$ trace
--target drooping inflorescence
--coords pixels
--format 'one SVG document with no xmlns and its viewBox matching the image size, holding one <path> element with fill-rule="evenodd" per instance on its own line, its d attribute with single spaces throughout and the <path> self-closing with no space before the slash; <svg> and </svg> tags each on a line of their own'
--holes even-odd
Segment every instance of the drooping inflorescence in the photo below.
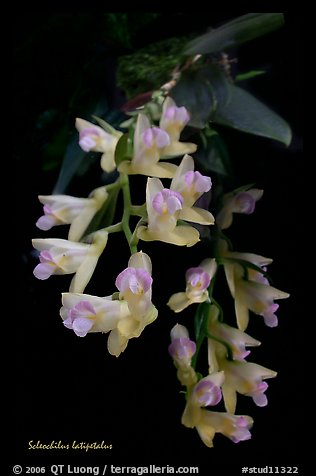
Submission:
<svg viewBox="0 0 316 476">
<path fill-rule="evenodd" d="M 251 214 L 264 191 L 249 187 L 226 194 L 222 197 L 220 209 L 215 213 L 201 206 L 203 196 L 212 190 L 212 179 L 198 170 L 193 155 L 198 147 L 195 143 L 181 141 L 181 133 L 190 120 L 190 112 L 184 106 L 178 107 L 172 97 L 168 96 L 160 103 L 160 117 L 156 121 L 142 111 L 130 121 L 129 131 L 124 134 L 107 125 L 106 129 L 82 119 L 76 119 L 80 147 L 85 151 L 101 152 L 101 169 L 106 172 L 117 171 L 115 182 L 93 190 L 87 198 L 58 195 L 38 196 L 44 206 L 43 213 L 35 225 L 45 232 L 55 226 L 70 225 L 68 239 L 40 238 L 33 240 L 33 246 L 39 253 L 39 262 L 34 270 L 35 277 L 44 281 L 54 274 L 73 274 L 69 290 L 63 293 L 60 313 L 64 326 L 82 338 L 93 332 L 108 334 L 108 353 L 118 357 L 126 348 L 130 338 L 140 337 L 146 326 L 158 318 L 159 306 L 152 303 L 152 288 L 156 278 L 149 255 L 141 251 L 141 242 L 159 241 L 178 246 L 193 247 L 201 240 L 200 227 L 210 227 L 211 242 L 208 253 L 201 262 L 188 269 L 183 280 L 175 289 L 167 304 L 177 314 L 191 306 L 193 323 L 172 325 L 169 352 L 176 368 L 179 382 L 185 389 L 186 398 L 182 418 L 183 425 L 197 430 L 204 444 L 212 448 L 215 433 L 220 432 L 236 443 L 251 438 L 250 429 L 253 423 L 251 416 L 235 414 L 238 394 L 251 397 L 257 406 L 267 405 L 266 391 L 268 386 L 265 380 L 276 376 L 276 372 L 247 360 L 250 353 L 248 347 L 260 345 L 260 341 L 245 333 L 251 312 L 262 317 L 266 326 L 275 327 L 277 323 L 275 300 L 285 298 L 289 295 L 271 286 L 265 268 L 272 260 L 250 253 L 235 252 L 224 233 L 232 225 L 234 214 Z M 112 289 L 105 290 L 106 298 L 85 294 L 85 288 L 92 277 L 99 258 L 106 251 L 109 233 L 124 232 L 130 251 L 127 267 L 119 272 Z M 226 324 L 221 306 L 214 297 L 214 284 L 220 269 L 224 270 L 229 290 L 234 301 L 237 327 Z M 100 227 L 92 226 L 95 215 L 107 207 L 112 191 L 123 193 L 123 209 L 121 221 Z M 130 177 L 136 174 L 147 176 L 147 187 L 143 190 L 144 202 L 136 205 L 131 202 Z M 205 343 L 208 349 L 208 375 L 202 376 L 198 370 L 200 350 Z M 139 220 L 134 229 L 130 227 L 131 216 L 138 216 Z M 222 400 L 226 411 L 213 411 Z M 194 323 L 195 337 L 191 339 L 189 329 Z M 123 154 L 117 153 L 119 146 Z"/>
</svg>

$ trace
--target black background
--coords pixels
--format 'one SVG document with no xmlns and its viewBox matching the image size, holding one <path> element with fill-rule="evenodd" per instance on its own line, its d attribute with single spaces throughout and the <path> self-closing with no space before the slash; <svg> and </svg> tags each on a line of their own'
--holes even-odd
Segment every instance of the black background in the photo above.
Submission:
<svg viewBox="0 0 316 476">
<path fill-rule="evenodd" d="M 199 466 L 202 474 L 219 474 L 220 468 L 239 475 L 242 465 L 300 465 L 302 461 L 297 441 L 302 438 L 303 409 L 306 401 L 304 381 L 304 329 L 307 316 L 302 309 L 304 281 L 300 266 L 303 222 L 300 218 L 304 192 L 302 148 L 302 63 L 301 18 L 298 14 L 285 13 L 285 26 L 276 32 L 241 47 L 237 53 L 241 70 L 264 67 L 269 73 L 244 86 L 285 118 L 293 128 L 293 141 L 289 148 L 272 141 L 219 127 L 234 164 L 236 187 L 250 182 L 265 190 L 264 198 L 258 203 L 254 216 L 237 216 L 229 233 L 236 250 L 253 252 L 274 258 L 270 270 L 275 286 L 290 293 L 290 299 L 280 302 L 278 329 L 267 329 L 256 315 L 252 317 L 248 332 L 263 343 L 251 353 L 251 360 L 278 371 L 277 379 L 271 380 L 268 392 L 269 406 L 257 408 L 250 398 L 239 396 L 238 413 L 252 415 L 255 421 L 251 440 L 236 445 L 221 435 L 216 435 L 213 450 L 204 446 L 196 431 L 183 427 L 180 422 L 184 402 L 167 349 L 170 329 L 177 321 L 192 329 L 192 309 L 176 317 L 164 304 L 172 293 L 181 290 L 185 269 L 198 264 L 208 254 L 204 244 L 187 249 L 156 243 L 144 244 L 143 249 L 152 257 L 154 277 L 153 299 L 159 309 L 159 317 L 139 338 L 131 340 L 127 349 L 117 360 L 106 352 L 106 336 L 95 334 L 81 340 L 63 327 L 59 316 L 60 293 L 67 290 L 69 277 L 53 277 L 45 282 L 38 282 L 31 273 L 36 263 L 30 242 L 31 237 L 66 236 L 61 227 L 49 235 L 39 231 L 34 224 L 41 212 L 37 194 L 51 194 L 59 170 L 42 171 L 43 151 L 50 140 L 50 129 L 44 132 L 35 127 L 39 117 L 46 110 L 55 109 L 72 123 L 76 115 L 84 117 L 79 104 L 69 113 L 69 99 L 81 76 L 91 88 L 103 86 L 113 108 L 121 106 L 123 95 L 115 89 L 115 57 L 124 51 L 110 40 L 100 26 L 97 13 L 55 13 L 33 12 L 16 15 L 14 26 L 14 111 L 16 128 L 15 155 L 17 167 L 16 233 L 18 238 L 15 334 L 16 338 L 16 398 L 13 409 L 15 423 L 13 464 L 61 464 L 92 465 L 111 463 L 122 465 L 167 464 Z M 135 46 L 142 46 L 149 42 L 189 32 L 203 33 L 207 27 L 245 13 L 190 13 L 164 14 L 150 27 L 144 27 L 135 38 Z M 129 253 L 123 238 L 115 234 L 109 241 L 107 250 L 85 292 L 97 295 L 112 294 L 116 275 L 127 265 Z M 47 443 L 60 440 L 64 443 L 104 441 L 114 446 L 112 450 L 69 451 L 28 450 L 29 440 Z M 85 194 L 96 186 L 89 174 L 87 179 L 78 178 L 77 188 Z M 95 51 L 98 71 L 83 68 Z M 227 297 L 220 280 L 215 290 L 220 300 Z M 232 302 L 227 302 L 227 309 L 232 310 Z M 76 194 L 76 184 L 71 192 Z"/>
</svg>

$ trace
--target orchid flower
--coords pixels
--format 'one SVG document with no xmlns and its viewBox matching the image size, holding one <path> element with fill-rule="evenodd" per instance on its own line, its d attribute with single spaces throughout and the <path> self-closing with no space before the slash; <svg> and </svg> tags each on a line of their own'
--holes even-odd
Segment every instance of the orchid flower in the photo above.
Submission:
<svg viewBox="0 0 316 476">
<path fill-rule="evenodd" d="M 192 246 L 199 241 L 199 232 L 191 226 L 177 225 L 177 221 L 179 217 L 183 204 L 183 198 L 180 193 L 164 188 L 160 180 L 156 178 L 150 178 L 147 180 L 146 197 L 146 203 L 148 218 L 148 226 L 139 226 L 137 232 L 137 237 L 145 241 L 150 241 L 157 240 L 181 246 Z"/>
<path fill-rule="evenodd" d="M 179 142 L 181 132 L 190 120 L 190 116 L 189 113 L 185 107 L 177 107 L 175 101 L 169 95 L 164 101 L 162 111 L 162 113 L 159 125 L 162 130 L 166 131 L 170 139 L 170 143 L 165 146 L 161 152 L 161 157 L 174 157 L 186 154 L 194 153 L 197 149 L 197 145 L 192 143 Z"/>
<path fill-rule="evenodd" d="M 223 387 L 225 379 L 224 372 L 216 372 L 204 378 L 203 378 L 190 390 L 185 409 L 181 420 L 183 425 L 189 428 L 196 428 L 204 444 L 209 447 L 213 447 L 213 439 L 217 431 L 221 433 L 236 443 L 250 439 L 251 435 L 248 429 L 252 426 L 253 420 L 247 416 L 238 416 L 227 413 L 214 412 L 205 409 L 204 407 L 213 406 L 220 402 L 222 396 L 220 387 Z"/>
<path fill-rule="evenodd" d="M 110 134 L 100 127 L 94 124 L 77 117 L 75 125 L 79 133 L 79 146 L 86 152 L 93 151 L 102 153 L 101 160 L 101 167 L 104 171 L 109 173 L 116 168 L 115 159 L 115 151 L 117 143 L 122 133 L 116 130 L 114 134 Z"/>
<path fill-rule="evenodd" d="M 119 289 L 120 293 L 119 297 L 127 302 L 131 313 L 140 316 L 144 315 L 148 310 L 151 305 L 152 285 L 153 280 L 151 276 L 152 270 L 152 266 L 150 258 L 146 253 L 138 252 L 131 256 L 128 263 L 128 267 L 117 276 L 115 285 Z"/>
<path fill-rule="evenodd" d="M 42 230 L 48 230 L 55 226 L 67 224 L 71 224 L 68 237 L 70 241 L 78 241 L 81 237 L 95 214 L 101 207 L 108 197 L 108 194 L 105 186 L 95 189 L 89 196 L 89 198 L 79 198 L 66 195 L 58 195 L 38 196 L 39 200 L 43 205 L 44 215 L 40 217 L 36 223 L 37 227 Z"/>
<path fill-rule="evenodd" d="M 60 310 L 60 314 L 63 320 L 64 326 L 74 331 L 76 335 L 82 337 L 86 336 L 88 332 L 99 332 L 106 333 L 116 328 L 119 320 L 129 314 L 127 303 L 123 301 L 113 300 L 111 296 L 105 297 L 100 297 L 76 293 L 62 293 L 62 302 L 63 306 Z"/>
<path fill-rule="evenodd" d="M 183 198 L 183 204 L 179 216 L 180 219 L 204 225 L 210 225 L 214 224 L 214 217 L 210 212 L 202 208 L 193 206 L 194 204 L 203 194 L 211 189 L 212 184 L 210 177 L 201 175 L 198 171 L 194 172 L 194 160 L 189 155 L 185 155 L 182 160 L 171 183 L 170 189 L 179 193 L 180 193 Z"/>
<path fill-rule="evenodd" d="M 191 304 L 204 302 L 209 299 L 208 290 L 210 283 L 216 272 L 217 266 L 215 259 L 206 259 L 201 262 L 199 266 L 188 269 L 185 276 L 186 278 L 186 288 L 185 292 L 176 293 L 171 296 L 167 304 L 174 312 L 180 312 Z"/>
<path fill-rule="evenodd" d="M 218 371 L 219 367 L 214 352 L 215 349 L 222 345 L 217 342 L 223 341 L 229 345 L 232 352 L 232 358 L 235 360 L 243 360 L 250 354 L 250 350 L 246 350 L 246 346 L 259 346 L 260 342 L 243 332 L 218 320 L 219 310 L 215 305 L 211 305 L 208 316 L 208 325 L 207 329 L 210 336 L 213 336 L 216 340 L 209 338 L 208 341 L 210 373 L 214 371 Z"/>
<path fill-rule="evenodd" d="M 228 228 L 231 226 L 233 219 L 233 213 L 250 214 L 254 212 L 256 203 L 262 196 L 264 191 L 259 189 L 253 188 L 255 189 L 251 189 L 237 193 L 232 192 L 224 195 L 223 200 L 223 205 L 221 209 L 216 217 L 216 222 L 219 227 L 223 230 Z"/>
<path fill-rule="evenodd" d="M 106 245 L 108 237 L 108 233 L 104 231 L 99 231 L 93 234 L 93 240 L 91 244 L 74 242 L 62 239 L 33 239 L 32 242 L 34 248 L 40 251 L 40 263 L 35 268 L 33 274 L 39 279 L 43 280 L 47 279 L 54 274 L 71 274 L 75 273 L 70 286 L 70 292 L 79 293 L 83 292 L 91 277 L 97 264 L 98 260 Z"/>
<path fill-rule="evenodd" d="M 234 413 L 236 408 L 237 398 L 237 392 L 246 396 L 252 397 L 255 404 L 261 407 L 267 405 L 268 401 L 265 392 L 268 388 L 268 384 L 262 380 L 276 377 L 277 373 L 274 371 L 257 364 L 251 362 L 239 361 L 230 361 L 225 358 L 219 358 L 219 369 L 224 371 L 225 377 L 225 381 L 222 387 L 223 396 L 226 410 L 230 413 Z"/>
<path fill-rule="evenodd" d="M 213 439 L 216 433 L 221 433 L 235 443 L 237 443 L 251 439 L 251 433 L 249 431 L 253 424 L 253 420 L 251 417 L 244 415 L 234 415 L 229 413 L 209 411 L 204 409 L 200 409 L 199 418 L 195 425 L 201 439 L 206 446 L 212 448 L 213 446 Z"/>
<path fill-rule="evenodd" d="M 235 309 L 238 327 L 243 331 L 247 328 L 249 320 L 249 310 L 263 317 L 266 325 L 270 327 L 275 327 L 278 323 L 277 317 L 275 313 L 278 307 L 274 302 L 275 299 L 284 299 L 289 297 L 289 294 L 270 286 L 268 280 L 258 271 L 248 268 L 248 279 L 245 279 L 243 267 L 237 262 L 227 261 L 224 266 L 227 282 L 231 293 L 235 301 Z M 266 266 L 272 262 L 272 260 L 252 253 L 239 253 L 225 250 L 225 245 L 221 244 L 222 249 L 221 256 L 232 259 L 247 261 L 259 267 L 265 272 Z"/>
<path fill-rule="evenodd" d="M 139 114 L 136 125 L 134 136 L 134 154 L 131 161 L 123 161 L 118 165 L 118 170 L 127 174 L 140 174 L 153 177 L 168 178 L 172 178 L 177 170 L 177 166 L 173 164 L 159 162 L 160 153 L 166 146 L 170 144 L 170 139 L 168 133 L 158 127 L 151 127 L 149 120 L 145 114 Z"/>
<path fill-rule="evenodd" d="M 168 348 L 169 353 L 173 359 L 174 363 L 178 370 L 177 373 L 177 377 L 181 384 L 188 386 L 194 385 L 197 381 L 197 376 L 195 371 L 191 366 L 191 362 L 192 358 L 195 353 L 196 349 L 196 344 L 189 339 L 189 335 L 188 331 L 186 327 L 182 325 L 176 324 L 171 331 L 171 339 L 172 341 Z"/>
<path fill-rule="evenodd" d="M 139 337 L 147 325 L 148 325 L 155 321 L 158 315 L 158 311 L 153 304 L 144 315 L 140 316 L 130 314 L 123 318 L 119 320 L 117 328 L 113 330 L 109 336 L 108 343 L 108 349 L 111 354 L 117 357 L 125 350 L 130 339 Z"/>
<path fill-rule="evenodd" d="M 188 396 L 184 412 L 181 420 L 183 425 L 189 428 L 197 427 L 200 421 L 202 413 L 201 410 L 204 407 L 217 405 L 220 401 L 222 397 L 221 387 L 224 381 L 224 372 L 216 372 L 202 379 L 193 386 L 188 389 Z"/>
<path fill-rule="evenodd" d="M 120 292 L 118 297 L 125 302 L 126 302 L 130 313 L 119 321 L 117 327 L 111 334 L 108 341 L 108 348 L 111 354 L 118 356 L 127 346 L 129 339 L 140 336 L 145 327 L 156 319 L 158 315 L 157 310 L 151 301 L 151 291 L 152 279 L 151 275 L 152 267 L 150 257 L 141 251 L 131 256 L 126 269 L 119 274 L 116 280 L 116 285 Z"/>
</svg>

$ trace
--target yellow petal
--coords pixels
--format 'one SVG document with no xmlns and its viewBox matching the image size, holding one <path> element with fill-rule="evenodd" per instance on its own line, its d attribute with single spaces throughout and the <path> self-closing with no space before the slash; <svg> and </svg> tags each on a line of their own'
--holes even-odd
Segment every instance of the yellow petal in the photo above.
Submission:
<svg viewBox="0 0 316 476">
<path fill-rule="evenodd" d="M 230 413 L 234 414 L 236 409 L 237 399 L 237 394 L 234 388 L 224 382 L 223 386 L 222 387 L 222 392 L 224 400 L 225 407 L 227 412 Z"/>
<path fill-rule="evenodd" d="M 217 268 L 217 264 L 215 258 L 207 258 L 200 263 L 199 267 L 200 267 L 206 272 L 210 275 L 211 279 L 213 278 L 216 272 Z"/>
<path fill-rule="evenodd" d="M 214 224 L 214 218 L 212 214 L 208 211 L 204 209 L 197 207 L 192 207 L 182 206 L 184 207 L 180 210 L 179 219 L 187 221 L 204 225 L 210 225 Z"/>
<path fill-rule="evenodd" d="M 239 296 L 238 291 L 238 287 L 236 291 L 235 302 L 235 309 L 237 324 L 239 329 L 243 331 L 245 331 L 248 325 L 249 321 L 249 311 L 247 307 Z"/>
<path fill-rule="evenodd" d="M 152 274 L 152 265 L 150 257 L 146 254 L 141 251 L 140 252 L 134 253 L 130 258 L 128 264 L 129 267 L 138 268 L 142 268 L 146 270 L 149 274 Z"/>
<path fill-rule="evenodd" d="M 191 302 L 188 298 L 185 292 L 180 292 L 172 295 L 169 300 L 167 304 L 173 311 L 177 313 L 188 307 L 191 303 Z"/>
<path fill-rule="evenodd" d="M 110 332 L 107 343 L 107 347 L 110 354 L 115 356 L 118 357 L 126 348 L 128 343 L 128 339 L 120 334 L 118 330 L 116 329 L 115 329 Z"/>
<path fill-rule="evenodd" d="M 133 337 L 139 337 L 144 328 L 144 327 L 141 322 L 137 320 L 131 315 L 129 315 L 129 316 L 119 321 L 117 328 L 120 334 L 125 337 L 129 339 Z"/>
<path fill-rule="evenodd" d="M 250 262 L 258 266 L 266 266 L 272 263 L 273 261 L 272 259 L 255 254 L 251 253 L 236 252 L 232 252 L 226 251 L 225 256 L 233 258 L 242 259 Z"/>
<path fill-rule="evenodd" d="M 140 226 L 137 231 L 137 236 L 144 241 L 160 241 L 181 246 L 192 246 L 200 240 L 199 236 L 199 232 L 194 228 L 190 226 L 176 226 L 174 230 L 170 232 L 149 231 L 147 227 L 143 226 Z"/>
<path fill-rule="evenodd" d="M 108 173 L 112 172 L 116 168 L 115 157 L 115 152 L 116 140 L 114 146 L 114 147 L 109 148 L 109 150 L 104 151 L 101 157 L 101 167 L 104 171 Z"/>
<path fill-rule="evenodd" d="M 68 235 L 68 239 L 72 241 L 79 241 L 83 235 L 89 224 L 96 213 L 97 210 L 92 202 L 85 207 L 82 211 L 73 221 L 70 227 Z"/>
<path fill-rule="evenodd" d="M 225 264 L 224 267 L 225 274 L 229 289 L 231 293 L 232 297 L 235 297 L 235 275 L 234 277 L 235 265 L 233 264 Z"/>
<path fill-rule="evenodd" d="M 95 234 L 94 242 L 90 246 L 87 255 L 78 269 L 72 280 L 70 285 L 69 292 L 78 293 L 82 293 L 89 282 L 92 276 L 96 266 L 99 258 L 105 247 L 107 243 L 108 237 L 108 232 L 100 231 Z"/>
<path fill-rule="evenodd" d="M 213 446 L 213 439 L 215 435 L 215 431 L 214 427 L 209 424 L 203 417 L 206 411 L 200 410 L 204 413 L 202 413 L 202 417 L 199 423 L 196 427 L 197 430 L 200 437 L 203 442 L 207 447 L 212 448 Z"/>
<path fill-rule="evenodd" d="M 125 173 L 129 175 L 137 175 L 135 174 L 145 175 L 150 177 L 171 178 L 174 176 L 177 169 L 177 165 L 166 163 L 154 163 L 156 164 L 137 163 L 126 161 L 124 161 L 119 164 L 118 169 L 121 172 Z"/>
<path fill-rule="evenodd" d="M 143 146 L 143 140 L 142 135 L 145 130 L 149 128 L 150 128 L 150 124 L 149 120 L 145 114 L 141 113 L 139 114 L 138 115 L 135 129 L 134 138 L 134 147 L 136 152 L 140 150 Z"/>
<path fill-rule="evenodd" d="M 213 372 L 217 372 L 219 369 L 219 365 L 217 360 L 216 351 L 216 345 L 213 339 L 208 339 L 208 357 L 209 373 L 212 374 Z"/>
<path fill-rule="evenodd" d="M 87 121 L 80 118 L 76 118 L 75 122 L 75 126 L 78 131 L 80 132 L 85 129 L 88 128 L 95 128 L 99 127 L 92 123 Z"/>
<path fill-rule="evenodd" d="M 184 177 L 187 172 L 195 170 L 194 169 L 194 161 L 192 157 L 186 154 L 179 165 L 175 175 L 171 183 L 170 188 L 172 190 L 178 191 L 182 189 L 184 181 Z"/>
<path fill-rule="evenodd" d="M 221 371 L 217 372 L 212 372 L 211 374 L 201 380 L 206 381 L 212 383 L 218 387 L 220 387 L 222 386 L 225 379 L 224 371 Z"/>
<path fill-rule="evenodd" d="M 72 241 L 79 241 L 94 216 L 104 203 L 108 197 L 108 193 L 105 186 L 96 189 L 90 194 L 87 205 L 81 212 L 73 221 L 71 225 L 69 230 L 68 239 Z"/>
<path fill-rule="evenodd" d="M 182 416 L 181 423 L 185 426 L 189 428 L 193 428 L 199 423 L 201 416 L 201 408 L 193 403 L 191 398 L 189 397 L 184 411 Z"/>
<path fill-rule="evenodd" d="M 192 143 L 176 142 L 171 142 L 171 144 L 163 149 L 160 153 L 160 157 L 166 158 L 169 157 L 175 157 L 196 152 L 197 148 L 197 145 Z"/>
</svg>

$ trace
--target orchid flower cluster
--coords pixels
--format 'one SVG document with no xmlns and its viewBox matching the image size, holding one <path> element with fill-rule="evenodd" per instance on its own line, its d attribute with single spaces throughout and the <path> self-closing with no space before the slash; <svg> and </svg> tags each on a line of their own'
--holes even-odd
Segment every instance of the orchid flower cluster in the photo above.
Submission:
<svg viewBox="0 0 316 476">
<path fill-rule="evenodd" d="M 253 422 L 250 416 L 236 415 L 237 393 L 251 397 L 257 406 L 267 405 L 266 391 L 268 386 L 265 380 L 276 376 L 276 372 L 245 359 L 251 354 L 247 347 L 258 346 L 260 342 L 246 333 L 250 312 L 262 317 L 265 324 L 271 328 L 277 325 L 275 300 L 285 298 L 289 295 L 271 286 L 265 270 L 272 260 L 262 256 L 234 251 L 224 232 L 232 224 L 234 213 L 251 214 L 264 191 L 254 188 L 246 187 L 223 196 L 221 209 L 213 216 L 210 211 L 198 205 L 202 196 L 212 189 L 212 180 L 195 169 L 195 162 L 192 156 L 197 148 L 196 144 L 180 141 L 180 135 L 190 119 L 190 112 L 184 107 L 178 107 L 165 90 L 160 101 L 160 116 L 156 122 L 143 108 L 129 123 L 129 131 L 124 134 L 97 117 L 98 126 L 83 119 L 76 119 L 80 147 L 86 152 L 93 151 L 101 153 L 101 169 L 107 173 L 116 171 L 116 180 L 92 191 L 86 199 L 65 195 L 40 195 L 39 199 L 43 206 L 43 214 L 36 223 L 38 229 L 46 231 L 58 225 L 70 225 L 68 239 L 40 238 L 32 240 L 33 246 L 39 253 L 39 263 L 34 270 L 35 277 L 43 281 L 55 274 L 73 274 L 68 292 L 63 293 L 60 314 L 64 326 L 82 338 L 93 332 L 108 333 L 107 347 L 110 354 L 118 357 L 126 348 L 130 339 L 139 337 L 147 326 L 158 318 L 158 310 L 152 301 L 152 286 L 155 278 L 150 257 L 140 249 L 142 241 L 159 241 L 179 246 L 193 247 L 200 241 L 201 226 L 210 227 L 212 246 L 209 253 L 201 263 L 187 270 L 184 289 L 172 295 L 167 304 L 173 312 L 179 313 L 190 306 L 196 309 L 194 320 L 195 338 L 191 340 L 188 328 L 179 323 L 172 327 L 169 351 L 177 371 L 177 378 L 184 388 L 186 400 L 182 420 L 184 426 L 196 429 L 205 445 L 212 447 L 215 433 L 220 432 L 236 443 L 251 438 L 250 429 Z M 127 267 L 118 274 L 110 294 L 102 297 L 85 294 L 85 289 L 92 277 L 99 258 L 106 248 L 109 234 L 124 232 L 130 251 Z M 213 296 L 215 280 L 220 268 L 224 269 L 229 290 L 234 301 L 237 327 L 226 325 L 222 308 Z M 121 221 L 99 228 L 93 226 L 94 218 L 108 207 L 112 194 L 122 192 L 124 208 Z M 147 177 L 145 204 L 137 205 L 131 203 L 130 176 L 139 174 Z M 208 375 L 202 376 L 197 369 L 198 357 L 203 343 L 208 345 Z M 212 411 L 223 400 L 226 411 Z M 137 216 L 139 221 L 133 230 L 130 225 L 131 218 Z"/>
</svg>

